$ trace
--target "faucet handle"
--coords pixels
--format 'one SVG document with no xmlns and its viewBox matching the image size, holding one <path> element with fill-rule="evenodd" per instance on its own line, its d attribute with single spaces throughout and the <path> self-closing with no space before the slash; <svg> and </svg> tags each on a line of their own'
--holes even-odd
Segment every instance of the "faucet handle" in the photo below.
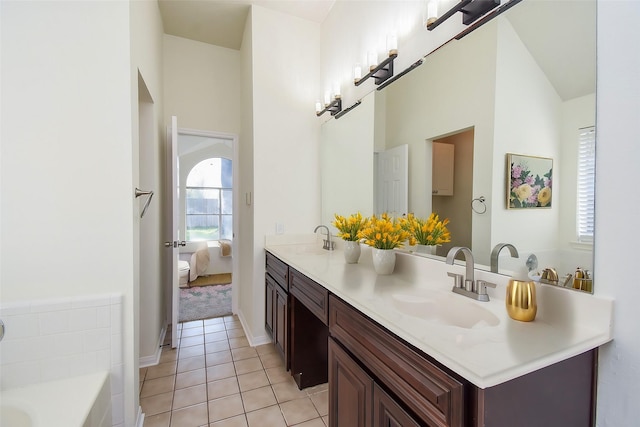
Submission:
<svg viewBox="0 0 640 427">
<path fill-rule="evenodd" d="M 486 295 L 487 293 L 486 287 L 496 288 L 496 284 L 482 280 L 478 279 L 476 282 L 477 290 L 476 289 L 477 294 L 482 295 Z"/>
<path fill-rule="evenodd" d="M 454 289 L 457 288 L 463 288 L 463 283 L 464 279 L 463 275 L 450 272 L 446 272 L 448 276 L 453 278 L 454 280 Z"/>
</svg>

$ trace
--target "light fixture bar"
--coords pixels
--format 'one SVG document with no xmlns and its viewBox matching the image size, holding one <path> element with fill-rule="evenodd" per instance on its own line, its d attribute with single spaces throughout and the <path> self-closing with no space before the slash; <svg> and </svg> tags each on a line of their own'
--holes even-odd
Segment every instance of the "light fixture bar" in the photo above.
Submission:
<svg viewBox="0 0 640 427">
<path fill-rule="evenodd" d="M 431 31 L 449 18 L 454 14 L 458 12 L 462 12 L 462 23 L 465 25 L 470 25 L 481 17 L 500 5 L 501 0 L 462 0 L 433 22 L 427 26 L 427 30 Z"/>
<path fill-rule="evenodd" d="M 495 9 L 489 14 L 488 14 L 478 21 L 455 36 L 455 40 L 459 40 L 469 34 L 473 31 L 509 9 L 517 4 L 523 0 L 509 0 L 508 2 Z"/>
<path fill-rule="evenodd" d="M 373 77 L 377 86 L 382 83 L 386 80 L 393 76 L 393 61 L 397 56 L 397 52 L 393 53 L 390 53 L 387 59 L 386 59 L 381 63 L 373 69 L 366 75 L 359 79 L 354 80 L 355 86 L 358 86 L 368 79 L 368 78 Z"/>
<path fill-rule="evenodd" d="M 359 100 L 347 108 L 343 110 L 335 115 L 335 119 L 338 119 L 344 115 L 360 105 L 361 104 L 361 100 Z"/>
<path fill-rule="evenodd" d="M 381 90 L 397 80 L 422 64 L 424 60 L 422 58 L 412 64 L 400 73 L 393 77 L 389 79 L 378 87 L 377 90 Z"/>
<path fill-rule="evenodd" d="M 325 106 L 326 107 L 322 110 L 315 113 L 318 117 L 328 111 L 333 116 L 334 116 L 339 113 L 342 109 L 342 102 L 341 98 L 342 97 L 336 96 L 332 102 Z"/>
</svg>

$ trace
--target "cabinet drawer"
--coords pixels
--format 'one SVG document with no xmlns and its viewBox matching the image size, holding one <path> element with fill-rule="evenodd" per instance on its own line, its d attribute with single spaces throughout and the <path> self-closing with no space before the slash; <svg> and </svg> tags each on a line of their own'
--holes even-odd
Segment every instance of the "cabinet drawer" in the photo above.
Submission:
<svg viewBox="0 0 640 427">
<path fill-rule="evenodd" d="M 401 401 L 422 420 L 430 426 L 462 426 L 464 418 L 463 402 L 464 386 L 459 382 L 389 332 L 331 294 L 330 300 L 329 333 L 366 366 L 376 378 L 390 390 Z"/>
<path fill-rule="evenodd" d="M 328 291 L 322 286 L 292 268 L 291 267 L 289 277 L 289 288 L 291 295 L 297 299 L 305 306 L 320 320 L 326 325 L 328 325 Z"/>
<path fill-rule="evenodd" d="M 270 253 L 270 252 L 266 252 L 266 272 L 271 275 L 274 279 L 281 287 L 287 291 L 289 290 L 288 285 L 288 265 Z"/>
</svg>

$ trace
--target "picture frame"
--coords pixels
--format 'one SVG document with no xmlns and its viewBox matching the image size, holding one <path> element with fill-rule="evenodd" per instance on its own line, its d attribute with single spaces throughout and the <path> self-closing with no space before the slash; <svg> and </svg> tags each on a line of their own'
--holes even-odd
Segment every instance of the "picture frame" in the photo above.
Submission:
<svg viewBox="0 0 640 427">
<path fill-rule="evenodd" d="M 552 207 L 552 188 L 553 158 L 516 154 L 507 152 L 506 157 L 507 184 L 506 193 L 507 209 L 548 209 Z"/>
</svg>

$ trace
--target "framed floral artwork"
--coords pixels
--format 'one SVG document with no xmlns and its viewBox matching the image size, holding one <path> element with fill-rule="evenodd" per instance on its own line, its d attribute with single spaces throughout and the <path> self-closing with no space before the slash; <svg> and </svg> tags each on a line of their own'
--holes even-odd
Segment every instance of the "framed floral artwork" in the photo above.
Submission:
<svg viewBox="0 0 640 427">
<path fill-rule="evenodd" d="M 507 153 L 507 209 L 541 208 L 552 208 L 552 181 L 553 159 L 548 158 Z"/>
</svg>

